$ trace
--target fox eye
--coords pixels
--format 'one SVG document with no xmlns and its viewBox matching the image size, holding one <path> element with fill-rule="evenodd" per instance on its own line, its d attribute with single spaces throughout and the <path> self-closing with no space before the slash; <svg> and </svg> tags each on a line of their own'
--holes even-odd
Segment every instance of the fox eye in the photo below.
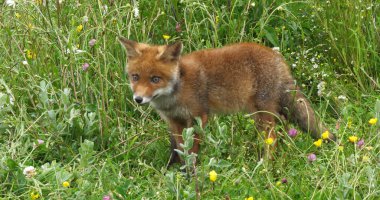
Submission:
<svg viewBox="0 0 380 200">
<path fill-rule="evenodd" d="M 151 82 L 154 83 L 158 83 L 160 81 L 160 77 L 154 76 L 151 78 Z"/>
<path fill-rule="evenodd" d="M 132 81 L 134 81 L 135 82 L 139 80 L 139 75 L 137 74 L 132 74 L 131 77 L 132 77 Z"/>
</svg>

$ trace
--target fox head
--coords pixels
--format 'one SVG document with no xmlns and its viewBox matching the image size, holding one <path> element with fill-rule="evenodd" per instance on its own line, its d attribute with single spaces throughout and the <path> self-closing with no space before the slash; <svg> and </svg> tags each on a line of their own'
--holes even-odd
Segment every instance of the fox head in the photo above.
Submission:
<svg viewBox="0 0 380 200">
<path fill-rule="evenodd" d="M 139 104 L 149 103 L 162 96 L 171 94 L 175 89 L 179 81 L 180 72 L 179 71 L 179 60 L 182 49 L 182 44 L 179 42 L 169 45 L 157 46 L 151 46 L 147 44 L 137 42 L 120 37 L 119 40 L 126 50 L 128 59 L 126 69 L 130 81 L 130 85 L 133 92 L 133 100 Z"/>
</svg>

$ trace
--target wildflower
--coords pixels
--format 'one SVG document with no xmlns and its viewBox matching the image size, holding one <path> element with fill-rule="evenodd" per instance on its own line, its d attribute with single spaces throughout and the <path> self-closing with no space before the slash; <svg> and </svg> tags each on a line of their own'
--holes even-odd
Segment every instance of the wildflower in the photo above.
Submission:
<svg viewBox="0 0 380 200">
<path fill-rule="evenodd" d="M 38 138 L 37 143 L 40 145 L 44 144 L 44 140 L 39 139 Z"/>
<path fill-rule="evenodd" d="M 313 143 L 316 147 L 321 147 L 323 140 L 321 139 L 318 140 Z"/>
<path fill-rule="evenodd" d="M 210 181 L 215 182 L 217 178 L 217 172 L 216 174 L 215 170 L 213 170 L 209 173 L 209 177 Z"/>
<path fill-rule="evenodd" d="M 377 123 L 378 119 L 376 118 L 371 118 L 369 121 L 370 126 L 371 125 L 375 125 Z"/>
<path fill-rule="evenodd" d="M 86 71 L 88 69 L 89 65 L 88 63 L 84 63 L 82 66 L 83 71 Z"/>
<path fill-rule="evenodd" d="M 322 139 L 326 140 L 329 139 L 329 135 L 330 135 L 329 131 L 326 131 L 322 133 Z"/>
<path fill-rule="evenodd" d="M 288 135 L 291 137 L 296 137 L 297 135 L 297 130 L 293 128 L 292 128 L 288 131 Z"/>
<path fill-rule="evenodd" d="M 139 18 L 139 3 L 140 2 L 136 1 L 133 7 L 134 16 L 135 18 Z"/>
<path fill-rule="evenodd" d="M 248 197 L 248 198 L 243 199 L 245 200 L 254 200 L 254 198 L 252 197 Z"/>
<path fill-rule="evenodd" d="M 31 192 L 30 195 L 31 199 L 34 200 L 38 199 L 40 196 L 37 192 Z"/>
<path fill-rule="evenodd" d="M 277 181 L 276 184 L 276 186 L 279 186 L 283 183 L 281 181 Z"/>
<path fill-rule="evenodd" d="M 175 28 L 176 30 L 176 32 L 181 32 L 182 31 L 181 28 L 181 24 L 179 23 L 177 23 Z"/>
<path fill-rule="evenodd" d="M 349 142 L 354 143 L 356 143 L 358 141 L 358 137 L 356 136 L 350 136 L 349 138 Z"/>
<path fill-rule="evenodd" d="M 364 139 L 362 139 L 357 142 L 357 147 L 361 149 L 363 147 L 364 143 Z"/>
<path fill-rule="evenodd" d="M 42 0 L 35 0 L 36 4 L 41 5 L 42 4 Z"/>
<path fill-rule="evenodd" d="M 25 66 L 29 64 L 28 63 L 25 59 L 23 62 L 22 60 L 22 64 Z"/>
<path fill-rule="evenodd" d="M 33 24 L 29 23 L 28 23 L 27 27 L 30 31 L 31 30 L 34 28 Z"/>
<path fill-rule="evenodd" d="M 15 8 L 16 3 L 15 2 L 14 0 L 6 0 L 5 3 L 7 6 Z"/>
<path fill-rule="evenodd" d="M 285 184 L 289 182 L 288 181 L 286 178 L 283 178 L 281 181 L 281 183 Z"/>
<path fill-rule="evenodd" d="M 339 95 L 338 98 L 338 100 L 345 101 L 347 100 L 347 97 L 343 95 Z"/>
<path fill-rule="evenodd" d="M 15 15 L 16 18 L 21 18 L 21 15 L 20 14 L 16 12 Z"/>
<path fill-rule="evenodd" d="M 32 51 L 28 49 L 26 51 L 26 57 L 29 59 L 35 59 L 36 57 L 36 53 L 35 53 Z"/>
<path fill-rule="evenodd" d="M 83 16 L 82 22 L 85 23 L 87 23 L 89 20 L 88 16 Z"/>
<path fill-rule="evenodd" d="M 365 155 L 364 157 L 363 155 L 362 161 L 365 162 L 369 162 L 370 160 L 370 158 L 369 157 Z"/>
<path fill-rule="evenodd" d="M 104 195 L 106 196 L 103 196 L 102 200 L 111 200 L 111 197 L 108 195 Z"/>
<path fill-rule="evenodd" d="M 82 31 L 83 29 L 83 25 L 81 24 L 78 26 L 77 26 L 76 30 L 78 33 Z"/>
<path fill-rule="evenodd" d="M 318 95 L 318 96 L 322 96 L 325 90 L 326 84 L 323 80 L 322 82 L 321 82 L 317 85 L 318 93 L 317 91 Z"/>
<path fill-rule="evenodd" d="M 70 187 L 70 183 L 68 181 L 64 181 L 62 184 L 62 186 L 66 188 Z"/>
<path fill-rule="evenodd" d="M 343 152 L 344 148 L 344 146 L 338 146 L 338 150 L 341 152 Z"/>
<path fill-rule="evenodd" d="M 270 137 L 266 139 L 265 142 L 265 143 L 269 145 L 273 144 L 274 140 L 274 139 Z"/>
<path fill-rule="evenodd" d="M 348 119 L 347 126 L 349 128 L 353 127 L 352 126 L 352 119 Z"/>
<path fill-rule="evenodd" d="M 307 157 L 310 162 L 314 162 L 317 158 L 315 154 L 313 153 L 312 153 L 307 156 Z"/>
<path fill-rule="evenodd" d="M 168 40 L 171 36 L 164 34 L 163 37 L 165 40 Z"/>
<path fill-rule="evenodd" d="M 219 22 L 219 16 L 216 16 L 215 19 L 215 23 L 218 24 Z"/>
<path fill-rule="evenodd" d="M 368 151 L 370 151 L 374 148 L 372 146 L 369 146 L 365 147 Z"/>
<path fill-rule="evenodd" d="M 89 46 L 92 47 L 95 45 L 96 41 L 96 39 L 91 39 L 89 42 Z"/>
<path fill-rule="evenodd" d="M 27 167 L 23 170 L 23 174 L 27 177 L 30 178 L 34 176 L 35 174 L 36 176 L 36 170 L 33 166 L 29 166 Z"/>
</svg>

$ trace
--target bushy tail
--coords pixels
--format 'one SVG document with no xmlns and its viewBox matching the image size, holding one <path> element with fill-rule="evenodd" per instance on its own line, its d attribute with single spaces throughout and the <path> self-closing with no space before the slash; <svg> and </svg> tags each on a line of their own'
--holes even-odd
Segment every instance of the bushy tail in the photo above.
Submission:
<svg viewBox="0 0 380 200">
<path fill-rule="evenodd" d="M 316 139 L 321 138 L 321 135 L 323 132 L 328 130 L 319 119 L 315 114 L 309 102 L 296 86 L 293 84 L 284 85 L 284 89 L 281 98 L 281 113 L 286 116 L 289 121 L 299 124 L 302 129 L 310 133 L 312 137 Z M 334 135 L 330 133 L 329 137 L 331 140 L 335 140 Z"/>
</svg>

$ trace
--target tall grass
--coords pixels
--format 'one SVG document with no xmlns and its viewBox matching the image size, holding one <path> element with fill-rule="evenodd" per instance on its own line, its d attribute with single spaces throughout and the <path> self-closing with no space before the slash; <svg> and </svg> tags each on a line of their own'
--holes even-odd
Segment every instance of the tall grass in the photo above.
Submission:
<svg viewBox="0 0 380 200">
<path fill-rule="evenodd" d="M 68 1 L 25 1 L 19 0 L 14 7 L 6 5 L 10 1 L 0 2 L 0 199 L 23 199 L 32 198 L 31 193 L 38 194 L 40 199 L 98 199 L 105 195 L 110 195 L 115 199 L 195 199 L 198 193 L 204 199 L 242 199 L 252 196 L 264 199 L 280 198 L 289 199 L 309 198 L 320 199 L 334 198 L 347 199 L 375 199 L 379 197 L 379 124 L 370 127 L 368 119 L 380 116 L 380 105 L 374 106 L 380 91 L 379 73 L 380 53 L 380 3 L 368 0 L 320 1 L 313 0 L 297 1 L 282 0 L 238 1 L 234 0 L 214 1 L 181 0 L 159 1 L 138 0 L 126 1 Z M 164 44 L 179 40 L 183 41 L 185 53 L 204 48 L 216 48 L 230 43 L 254 41 L 271 47 L 278 47 L 288 62 L 299 85 L 303 86 L 305 94 L 310 97 L 316 110 L 339 138 L 338 143 L 324 144 L 320 150 L 313 146 L 311 138 L 303 134 L 294 139 L 287 136 L 285 127 L 279 126 L 278 131 L 282 134 L 276 161 L 257 161 L 264 141 L 256 134 L 253 123 L 242 114 L 212 118 L 203 135 L 202 150 L 198 158 L 197 173 L 186 176 L 179 170 L 180 166 L 165 169 L 169 156 L 169 142 L 167 126 L 151 108 L 136 106 L 131 100 L 131 94 L 124 70 L 126 62 L 125 54 L 117 39 L 120 35 L 140 42 Z M 363 149 L 347 141 L 347 137 L 355 134 L 366 142 Z M 29 178 L 22 173 L 25 166 L 35 166 L 36 176 Z M 219 175 L 214 185 L 208 180 L 207 173 L 215 169 Z M 318 158 L 316 162 L 309 163 L 306 156 L 314 152 Z M 70 182 L 69 189 L 62 186 L 64 181 Z M 172 36 L 168 41 L 162 38 L 164 34 Z M 289 183 L 276 183 L 286 177 Z M 343 153 L 337 149 L 339 145 L 344 146 Z M 88 44 L 92 39 L 96 40 L 94 46 Z"/>
</svg>

